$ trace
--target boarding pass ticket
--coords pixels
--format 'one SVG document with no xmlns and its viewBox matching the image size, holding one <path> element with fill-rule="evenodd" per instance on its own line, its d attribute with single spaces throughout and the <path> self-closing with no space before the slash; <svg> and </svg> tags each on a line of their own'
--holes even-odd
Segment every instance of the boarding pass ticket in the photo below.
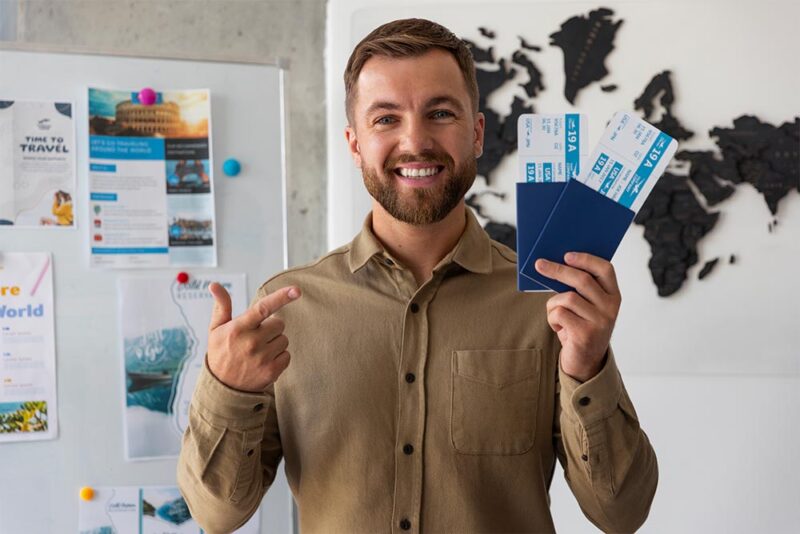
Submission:
<svg viewBox="0 0 800 534">
<path fill-rule="evenodd" d="M 674 154 L 677 148 L 677 141 L 641 119 L 627 112 L 621 111 L 615 114 L 590 158 L 588 163 L 582 170 L 577 179 L 586 185 L 635 212 L 639 210 L 642 205 Z"/>
<path fill-rule="evenodd" d="M 563 182 L 577 177 L 583 169 L 588 158 L 587 139 L 587 120 L 584 114 L 522 114 L 518 119 L 518 138 L 519 182 Z"/>
</svg>

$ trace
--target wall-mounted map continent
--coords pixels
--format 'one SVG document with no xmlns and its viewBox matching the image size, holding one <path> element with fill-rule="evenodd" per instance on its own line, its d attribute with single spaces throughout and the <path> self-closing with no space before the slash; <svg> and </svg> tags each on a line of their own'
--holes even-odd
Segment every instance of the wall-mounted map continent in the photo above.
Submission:
<svg viewBox="0 0 800 534">
<path fill-rule="evenodd" d="M 534 96 L 544 89 L 541 80 L 541 73 L 527 55 L 521 52 L 515 53 L 510 62 L 505 58 L 501 58 L 495 63 L 493 47 L 481 48 L 473 42 L 465 39 L 466 43 L 470 49 L 476 62 L 476 75 L 480 94 L 479 107 L 485 115 L 485 138 L 483 155 L 478 160 L 478 173 L 486 178 L 488 185 L 492 180 L 492 174 L 503 159 L 516 150 L 516 118 L 520 113 L 532 113 L 534 108 L 519 98 L 514 99 L 509 114 L 502 117 L 487 105 L 487 100 L 492 93 L 516 77 L 518 69 L 507 64 L 512 62 L 526 69 L 529 79 L 524 85 L 529 96 Z M 483 27 L 481 32 L 483 36 L 495 34 Z M 487 63 L 497 68 L 487 68 Z"/>
<path fill-rule="evenodd" d="M 614 48 L 614 39 L 623 21 L 618 19 L 615 23 L 612 19 L 614 12 L 606 7 L 591 11 L 588 16 L 578 15 L 569 19 L 562 24 L 560 30 L 550 36 L 552 45 L 562 49 L 564 56 L 565 85 L 564 90 L 565 98 L 573 105 L 579 91 L 594 82 L 602 80 L 608 73 L 605 63 L 606 58 Z"/>
<path fill-rule="evenodd" d="M 670 71 L 663 71 L 652 78 L 641 95 L 634 101 L 634 109 L 643 111 L 643 118 L 678 141 L 687 140 L 695 134 L 683 127 L 673 114 L 672 107 L 674 100 L 674 93 L 670 77 Z M 663 108 L 663 112 L 659 121 L 654 120 L 659 106 Z"/>
<path fill-rule="evenodd" d="M 540 48 L 529 44 L 520 37 L 522 49 L 514 52 L 510 60 L 501 57 L 495 64 L 494 48 L 482 48 L 470 40 L 464 39 L 472 53 L 476 63 L 476 76 L 480 93 L 479 108 L 483 111 L 485 118 L 484 148 L 482 156 L 478 160 L 478 174 L 485 178 L 487 185 L 491 185 L 494 173 L 501 162 L 516 151 L 517 137 L 517 117 L 521 114 L 534 112 L 533 106 L 522 98 L 515 96 L 508 114 L 503 117 L 486 104 L 489 97 L 497 90 L 516 78 L 519 69 L 507 63 L 512 63 L 523 68 L 528 80 L 520 84 L 529 98 L 533 98 L 545 88 L 542 81 L 542 74 L 528 53 Z M 514 227 L 504 223 L 491 221 L 486 228 L 493 238 L 513 248 L 515 247 L 516 231 Z M 481 208 L 476 194 L 467 195 L 466 202 L 483 216 L 489 217 Z M 485 38 L 493 39 L 496 33 L 481 27 L 480 32 Z M 490 64 L 496 68 L 488 68 Z"/>
<path fill-rule="evenodd" d="M 668 296 L 680 289 L 686 279 L 689 268 L 698 262 L 697 246 L 700 240 L 713 229 L 720 212 L 708 213 L 685 182 L 692 182 L 707 207 L 715 207 L 734 194 L 738 185 L 750 183 L 763 195 L 771 213 L 776 216 L 778 201 L 792 189 L 800 190 L 800 152 L 800 117 L 779 127 L 764 123 L 752 116 L 743 116 L 733 120 L 734 129 L 715 127 L 709 133 L 720 149 L 719 153 L 712 150 L 678 151 L 676 160 L 689 162 L 688 178 L 667 173 L 661 178 L 635 219 L 636 224 L 645 225 L 645 238 L 651 246 L 652 254 L 648 265 L 660 296 Z M 661 108 L 661 119 L 655 125 L 677 139 L 684 140 L 693 136 L 672 113 L 674 96 L 669 70 L 654 77 L 634 104 L 636 108 L 643 110 L 645 120 L 656 116 L 656 98 Z M 709 276 L 718 263 L 713 259 L 705 263 L 697 277 L 702 280 Z"/>
<path fill-rule="evenodd" d="M 699 241 L 713 229 L 719 217 L 719 213 L 708 213 L 696 198 L 688 185 L 689 178 L 665 172 L 635 218 L 635 223 L 645 225 L 644 236 L 651 246 L 651 256 L 648 265 L 660 296 L 668 296 L 679 290 L 686 278 L 688 269 L 698 262 L 697 246 Z"/>
</svg>

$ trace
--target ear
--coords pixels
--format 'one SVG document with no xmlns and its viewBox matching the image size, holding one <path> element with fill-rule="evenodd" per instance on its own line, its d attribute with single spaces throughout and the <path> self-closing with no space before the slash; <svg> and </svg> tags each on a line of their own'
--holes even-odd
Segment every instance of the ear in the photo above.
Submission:
<svg viewBox="0 0 800 534">
<path fill-rule="evenodd" d="M 483 154 L 484 134 L 485 128 L 485 115 L 481 112 L 476 113 L 474 128 L 474 149 L 475 157 L 478 158 Z"/>
<path fill-rule="evenodd" d="M 357 138 L 355 130 L 352 126 L 348 125 L 345 129 L 345 136 L 351 156 L 357 168 L 361 168 L 362 162 L 360 151 L 360 147 Z"/>
</svg>

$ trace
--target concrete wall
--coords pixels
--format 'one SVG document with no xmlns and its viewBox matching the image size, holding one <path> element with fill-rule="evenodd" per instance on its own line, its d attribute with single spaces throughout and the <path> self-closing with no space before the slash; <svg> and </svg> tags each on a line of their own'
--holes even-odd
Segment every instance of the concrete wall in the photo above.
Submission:
<svg viewBox="0 0 800 534">
<path fill-rule="evenodd" d="M 325 251 L 325 198 L 326 182 L 324 65 L 323 59 L 326 0 L 21 0 L 14 6 L 11 0 L 0 0 L 4 5 L 0 16 L 17 14 L 16 41 L 48 44 L 55 48 L 85 47 L 93 51 L 166 56 L 225 57 L 244 60 L 288 60 L 289 72 L 287 77 L 288 121 L 289 216 L 288 220 L 290 265 L 308 262 Z M 6 35 L 14 37 L 13 27 L 9 26 Z"/>
<path fill-rule="evenodd" d="M 0 0 L 0 41 L 4 40 L 13 41 L 16 37 L 16 23 L 17 3 L 9 0 Z"/>
</svg>

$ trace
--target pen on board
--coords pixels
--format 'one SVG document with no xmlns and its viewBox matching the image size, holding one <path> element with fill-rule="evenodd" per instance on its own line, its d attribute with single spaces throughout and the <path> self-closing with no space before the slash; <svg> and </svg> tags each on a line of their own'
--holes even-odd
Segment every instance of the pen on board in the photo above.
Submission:
<svg viewBox="0 0 800 534">
<path fill-rule="evenodd" d="M 33 287 L 32 287 L 30 295 L 34 296 L 42 280 L 50 265 L 50 257 L 48 256 L 46 260 L 42 269 L 41 270 Z"/>
</svg>

